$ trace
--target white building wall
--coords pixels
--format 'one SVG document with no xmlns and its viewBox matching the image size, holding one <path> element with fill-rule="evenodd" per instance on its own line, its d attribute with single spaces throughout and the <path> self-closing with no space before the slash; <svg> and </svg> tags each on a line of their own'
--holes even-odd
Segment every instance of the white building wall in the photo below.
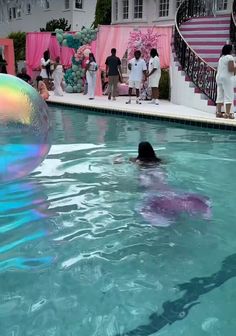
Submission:
<svg viewBox="0 0 236 336">
<path fill-rule="evenodd" d="M 18 31 L 29 32 L 33 32 L 38 31 L 42 28 L 45 28 L 47 22 L 53 19 L 66 18 L 71 26 L 71 30 L 80 30 L 82 26 L 88 27 L 93 23 L 95 15 L 96 0 L 83 0 L 83 9 L 75 9 L 75 0 L 69 0 L 69 7 L 67 10 L 65 7 L 65 0 L 49 0 L 50 8 L 48 9 L 44 8 L 44 1 L 37 1 L 31 0 L 27 1 L 22 1 L 10 0 L 9 2 L 2 0 L 4 1 L 0 1 L 0 37 L 6 37 L 9 33 Z M 17 7 L 19 2 L 23 4 L 20 18 L 13 18 L 9 21 L 9 8 Z M 31 13 L 29 14 L 26 13 L 26 7 L 29 2 L 31 5 Z"/>
<path fill-rule="evenodd" d="M 95 18 L 96 0 L 84 0 L 83 5 L 83 9 L 74 9 L 72 12 L 72 30 L 75 31 L 81 30 L 82 26 L 89 27 L 90 27 L 92 23 L 93 23 Z"/>
<path fill-rule="evenodd" d="M 175 20 L 175 15 L 177 8 L 177 0 L 167 0 L 169 7 L 168 16 L 160 16 L 160 5 L 162 0 L 143 0 L 143 19 L 134 19 L 134 0 L 128 0 L 129 4 L 129 17 L 125 19 L 123 17 L 123 0 L 118 0 L 119 11 L 118 12 L 118 19 L 116 19 L 115 10 L 115 4 L 117 0 L 112 0 L 112 24 L 128 24 L 137 25 L 137 26 L 141 24 L 146 25 L 173 25 Z M 227 10 L 221 11 L 219 13 L 232 13 L 232 6 L 233 0 L 217 0 L 219 7 L 225 2 L 227 2 Z"/>
<path fill-rule="evenodd" d="M 215 106 L 209 106 L 207 98 L 203 94 L 199 94 L 195 93 L 195 87 L 189 82 L 185 80 L 185 76 L 184 72 L 180 71 L 178 68 L 178 62 L 175 62 L 173 58 L 173 53 L 171 56 L 170 76 L 171 90 L 171 102 L 177 105 L 181 105 L 186 106 L 200 110 L 205 112 L 209 112 L 213 114 L 215 113 Z"/>
</svg>

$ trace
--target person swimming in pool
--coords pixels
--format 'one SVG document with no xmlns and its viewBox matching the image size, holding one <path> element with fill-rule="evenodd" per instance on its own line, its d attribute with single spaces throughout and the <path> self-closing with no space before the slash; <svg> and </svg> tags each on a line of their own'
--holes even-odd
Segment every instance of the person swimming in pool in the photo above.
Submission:
<svg viewBox="0 0 236 336">
<path fill-rule="evenodd" d="M 157 157 L 153 148 L 151 144 L 150 143 L 145 141 L 146 142 L 140 142 L 138 148 L 138 156 L 134 158 L 130 158 L 129 161 L 135 163 L 139 165 L 154 165 L 158 164 L 163 163 L 163 160 Z M 124 161 L 123 157 L 120 154 L 119 156 L 115 158 L 113 162 L 116 164 L 123 163 Z"/>
<path fill-rule="evenodd" d="M 140 142 L 138 148 L 138 156 L 135 158 L 130 158 L 130 161 L 141 165 L 152 164 L 157 164 L 162 163 L 162 160 L 156 156 L 155 152 L 152 146 L 149 142 Z"/>
</svg>

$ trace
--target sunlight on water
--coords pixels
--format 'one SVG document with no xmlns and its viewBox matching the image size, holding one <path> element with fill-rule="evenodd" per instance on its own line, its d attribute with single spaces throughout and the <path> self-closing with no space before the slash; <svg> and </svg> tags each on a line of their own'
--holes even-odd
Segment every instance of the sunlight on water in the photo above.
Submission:
<svg viewBox="0 0 236 336">
<path fill-rule="evenodd" d="M 234 178 L 236 134 L 200 129 L 186 129 L 168 124 L 141 120 L 90 114 L 86 111 L 79 112 L 64 108 L 51 108 L 54 131 L 52 148 L 46 160 L 29 177 L 17 182 L 1 185 L 0 200 L 0 336 L 7 336 L 137 336 L 160 335 L 167 336 L 180 335 L 203 336 L 207 335 L 224 336 L 233 335 L 236 327 L 234 296 L 236 281 L 235 205 L 236 183 Z M 148 218 L 140 214 L 140 208 L 151 195 L 160 196 L 163 190 L 173 191 L 178 195 L 191 193 L 210 200 L 212 216 L 197 216 L 191 213 L 176 215 L 172 207 L 170 227 L 152 226 Z M 136 155 L 138 143 L 143 140 L 149 140 L 166 163 L 158 171 L 159 180 L 148 184 L 146 178 L 148 172 L 128 162 L 128 158 Z M 113 160 L 119 153 L 126 159 L 123 164 L 115 165 Z M 171 216 L 168 208 L 162 217 Z"/>
</svg>

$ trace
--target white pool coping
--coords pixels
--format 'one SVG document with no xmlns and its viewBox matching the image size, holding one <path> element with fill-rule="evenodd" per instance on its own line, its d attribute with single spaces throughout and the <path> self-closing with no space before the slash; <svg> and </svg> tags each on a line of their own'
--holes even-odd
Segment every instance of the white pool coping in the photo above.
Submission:
<svg viewBox="0 0 236 336">
<path fill-rule="evenodd" d="M 195 122 L 205 124 L 213 124 L 214 128 L 218 128 L 217 125 L 236 127 L 236 119 L 232 120 L 233 119 L 216 118 L 215 113 L 215 107 L 211 108 L 212 112 L 207 112 L 180 105 L 176 105 L 166 100 L 161 100 L 159 105 L 150 104 L 148 101 L 142 101 L 142 105 L 137 105 L 135 101 L 135 97 L 132 98 L 132 104 L 126 105 L 127 97 L 119 96 L 116 101 L 111 100 L 109 101 L 106 96 L 97 97 L 93 100 L 89 100 L 87 96 L 82 94 L 71 94 L 65 93 L 63 97 L 55 96 L 53 92 L 52 92 L 48 101 L 49 102 L 58 104 L 74 106 L 83 108 L 89 108 L 104 112 L 117 112 L 127 114 L 127 113 L 137 115 L 137 117 L 142 116 L 156 117 L 165 119 L 168 118 L 178 121 L 178 120 L 190 122 Z"/>
</svg>

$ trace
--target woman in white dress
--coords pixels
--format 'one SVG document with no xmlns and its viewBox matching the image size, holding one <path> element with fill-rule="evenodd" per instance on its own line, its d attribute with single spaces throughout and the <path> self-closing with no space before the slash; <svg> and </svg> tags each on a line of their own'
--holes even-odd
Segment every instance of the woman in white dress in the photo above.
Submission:
<svg viewBox="0 0 236 336">
<path fill-rule="evenodd" d="M 234 100 L 234 75 L 236 71 L 236 68 L 233 56 L 232 55 L 232 45 L 226 44 L 222 49 L 221 56 L 218 63 L 216 79 L 217 85 L 217 101 L 216 99 L 217 106 L 216 117 L 222 117 L 227 118 L 234 119 L 234 114 L 232 111 Z M 221 110 L 225 104 L 225 114 Z"/>
<path fill-rule="evenodd" d="M 54 71 L 52 76 L 54 80 L 54 94 L 57 96 L 63 96 L 62 82 L 64 78 L 63 66 L 60 63 L 60 57 L 57 57 L 54 66 Z"/>
<path fill-rule="evenodd" d="M 94 99 L 95 94 L 96 78 L 96 73 L 98 69 L 95 58 L 93 53 L 90 53 L 89 55 L 89 59 L 86 63 L 86 78 L 88 86 L 88 95 L 90 100 Z"/>
<path fill-rule="evenodd" d="M 154 48 L 152 48 L 150 54 L 150 58 L 147 77 L 149 78 L 149 87 L 151 88 L 152 92 L 152 103 L 159 105 L 159 84 L 161 76 L 161 72 L 160 61 L 158 53 L 156 49 Z"/>
<path fill-rule="evenodd" d="M 51 69 L 51 63 L 49 50 L 46 50 L 44 53 L 43 58 L 41 58 L 41 70 L 40 75 L 45 83 L 47 87 L 48 90 L 50 87 Z"/>
</svg>

